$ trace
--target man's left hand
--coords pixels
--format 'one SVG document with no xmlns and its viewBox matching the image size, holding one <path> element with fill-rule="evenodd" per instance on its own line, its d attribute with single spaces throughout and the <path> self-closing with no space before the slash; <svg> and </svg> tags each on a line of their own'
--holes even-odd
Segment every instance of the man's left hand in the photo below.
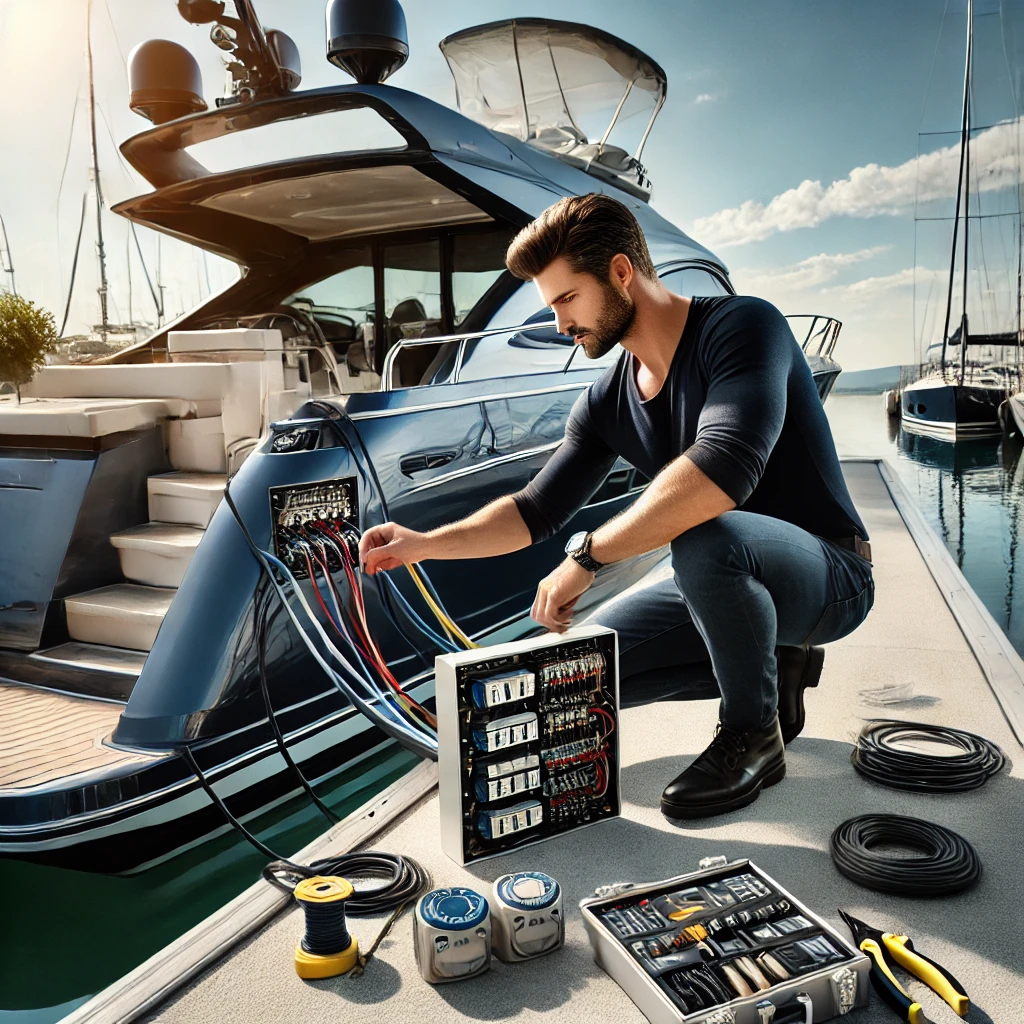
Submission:
<svg viewBox="0 0 1024 1024">
<path fill-rule="evenodd" d="M 595 574 L 585 569 L 571 558 L 566 558 L 554 571 L 540 582 L 531 611 L 531 618 L 551 631 L 559 633 L 565 632 L 571 625 L 573 609 L 578 599 L 593 583 Z"/>
</svg>

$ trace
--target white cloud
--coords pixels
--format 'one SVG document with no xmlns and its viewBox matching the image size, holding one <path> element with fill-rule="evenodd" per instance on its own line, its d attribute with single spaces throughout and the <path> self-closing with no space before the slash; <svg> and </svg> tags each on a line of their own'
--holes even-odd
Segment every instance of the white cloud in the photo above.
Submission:
<svg viewBox="0 0 1024 1024">
<path fill-rule="evenodd" d="M 693 105 L 700 105 L 709 103 L 715 101 L 721 97 L 722 93 L 700 93 L 692 101 Z"/>
<path fill-rule="evenodd" d="M 846 253 L 820 253 L 791 264 L 775 267 L 732 267 L 731 276 L 739 293 L 758 295 L 772 302 L 785 313 L 816 313 L 835 317 L 844 323 L 835 356 L 847 370 L 915 361 L 914 333 L 915 269 L 906 267 L 889 274 L 875 274 L 852 281 L 842 280 L 851 268 L 867 268 L 871 261 L 892 247 L 881 245 Z M 926 297 L 933 281 L 940 284 L 947 279 L 947 271 L 918 268 L 916 274 L 918 301 Z"/>
<path fill-rule="evenodd" d="M 844 269 L 870 259 L 890 249 L 889 244 L 862 249 L 852 253 L 829 254 L 824 252 L 804 259 L 792 265 L 775 268 L 733 271 L 734 279 L 739 272 L 747 288 L 757 291 L 772 289 L 798 290 L 812 287 L 833 279 Z"/>
<path fill-rule="evenodd" d="M 737 207 L 725 209 L 694 221 L 692 235 L 711 248 L 762 241 L 775 233 L 816 226 L 835 216 L 867 217 L 903 214 L 915 204 L 955 196 L 959 170 L 959 143 L 913 158 L 896 167 L 886 167 L 873 163 L 852 169 L 848 176 L 825 187 L 818 181 L 808 179 L 764 203 L 749 199 Z M 1023 177 L 1018 157 L 1022 119 L 999 124 L 980 133 L 972 142 L 972 191 L 993 192 L 1014 187 Z"/>
</svg>

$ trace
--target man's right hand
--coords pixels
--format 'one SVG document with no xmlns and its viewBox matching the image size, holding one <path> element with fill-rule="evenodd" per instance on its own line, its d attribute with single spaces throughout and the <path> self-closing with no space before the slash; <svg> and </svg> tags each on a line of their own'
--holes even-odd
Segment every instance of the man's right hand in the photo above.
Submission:
<svg viewBox="0 0 1024 1024">
<path fill-rule="evenodd" d="M 381 525 L 373 527 L 362 534 L 359 546 L 359 558 L 365 572 L 371 575 L 380 570 L 388 570 L 399 567 L 404 563 L 416 563 L 429 557 L 429 541 L 425 534 L 407 528 L 393 522 L 388 522 Z"/>
</svg>

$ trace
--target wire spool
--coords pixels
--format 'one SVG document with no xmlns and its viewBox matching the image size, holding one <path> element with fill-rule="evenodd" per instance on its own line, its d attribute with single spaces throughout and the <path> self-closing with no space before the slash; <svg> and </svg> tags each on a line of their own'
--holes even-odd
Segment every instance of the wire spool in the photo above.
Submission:
<svg viewBox="0 0 1024 1024">
<path fill-rule="evenodd" d="M 863 727 L 851 756 L 851 762 L 857 771 L 881 785 L 904 790 L 936 793 L 965 791 L 979 787 L 1004 767 L 1007 758 L 998 746 L 981 736 L 955 728 L 904 721 L 880 719 L 870 721 Z M 899 746 L 914 741 L 923 741 L 942 744 L 960 751 L 954 754 L 932 754 Z"/>
<path fill-rule="evenodd" d="M 358 941 L 349 935 L 346 922 L 345 903 L 353 894 L 353 886 L 346 879 L 334 876 L 314 876 L 298 882 L 292 894 L 303 910 L 305 917 L 305 933 L 295 951 L 295 967 L 299 976 L 306 979 L 331 977 L 348 972 L 356 965 L 358 958 Z"/>
<path fill-rule="evenodd" d="M 981 862 L 971 844 L 956 832 L 934 823 L 906 816 L 875 814 L 848 819 L 835 830 L 830 841 L 830 852 L 838 870 L 854 882 L 876 891 L 906 896 L 937 897 L 960 892 L 977 882 L 982 872 Z M 900 847 L 920 851 L 921 856 L 907 857 L 879 851 L 880 846 Z"/>
</svg>

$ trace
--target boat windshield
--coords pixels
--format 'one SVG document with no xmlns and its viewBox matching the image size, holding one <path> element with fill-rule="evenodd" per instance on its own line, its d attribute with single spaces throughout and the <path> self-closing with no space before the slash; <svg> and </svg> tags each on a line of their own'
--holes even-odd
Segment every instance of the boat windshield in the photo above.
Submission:
<svg viewBox="0 0 1024 1024">
<path fill-rule="evenodd" d="M 459 111 L 486 127 L 563 155 L 581 146 L 613 144 L 638 159 L 650 127 L 666 96 L 666 74 L 650 57 L 614 36 L 586 25 L 525 17 L 465 29 L 444 39 L 440 46 L 455 79 Z"/>
</svg>

